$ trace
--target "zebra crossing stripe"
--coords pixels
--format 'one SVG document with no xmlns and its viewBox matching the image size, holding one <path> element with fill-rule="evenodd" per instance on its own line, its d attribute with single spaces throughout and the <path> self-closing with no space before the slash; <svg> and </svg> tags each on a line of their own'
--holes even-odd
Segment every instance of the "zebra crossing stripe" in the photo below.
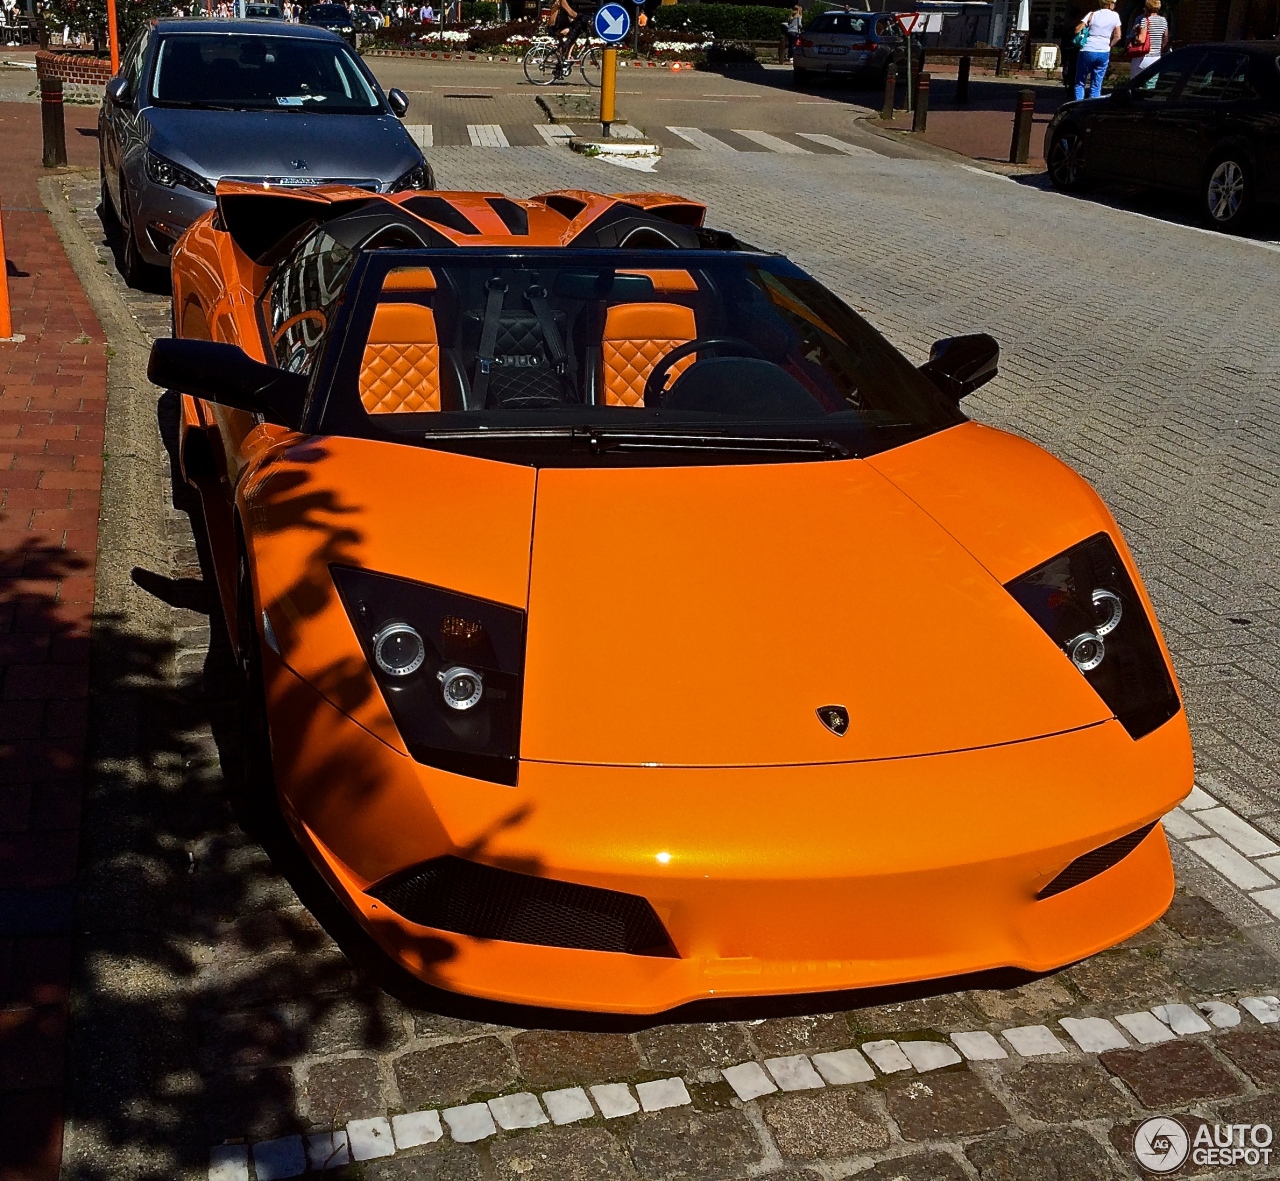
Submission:
<svg viewBox="0 0 1280 1181">
<path fill-rule="evenodd" d="M 707 151 L 727 153 L 736 153 L 737 149 L 696 127 L 679 127 L 671 126 L 666 129 L 696 148 Z"/>
<path fill-rule="evenodd" d="M 537 124 L 534 128 L 549 146 L 555 146 L 568 143 L 566 142 L 574 136 L 572 129 L 563 125 L 545 125 Z"/>
<path fill-rule="evenodd" d="M 762 131 L 733 129 L 735 133 L 760 145 L 773 152 L 781 154 L 810 154 L 809 150 L 798 146 L 771 134 Z"/>
<path fill-rule="evenodd" d="M 423 150 L 433 147 L 433 128 L 431 124 L 425 125 L 405 125 L 405 129 L 418 147 Z"/>
<path fill-rule="evenodd" d="M 806 133 L 800 132 L 798 136 L 832 149 L 843 154 L 851 156 L 862 156 L 877 157 L 877 153 L 868 148 L 854 145 L 827 134 L 817 133 Z"/>
<path fill-rule="evenodd" d="M 507 148 L 511 146 L 501 126 L 496 124 L 467 125 L 467 130 L 472 146 L 482 147 Z"/>
</svg>

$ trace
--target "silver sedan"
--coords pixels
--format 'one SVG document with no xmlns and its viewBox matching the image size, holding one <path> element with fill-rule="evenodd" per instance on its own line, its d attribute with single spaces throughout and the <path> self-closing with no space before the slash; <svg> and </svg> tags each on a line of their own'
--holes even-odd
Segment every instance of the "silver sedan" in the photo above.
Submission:
<svg viewBox="0 0 1280 1181">
<path fill-rule="evenodd" d="M 362 61 L 339 36 L 326 30 L 268 20 L 163 20 L 143 29 L 123 55 L 120 74 L 109 82 L 99 117 L 103 215 L 119 225 L 122 267 L 131 285 L 145 280 L 147 266 L 167 266 L 169 250 L 189 224 L 213 206 L 216 182 L 227 177 L 289 187 L 339 181 L 377 192 L 434 188 L 433 171 L 398 119 L 407 111 L 407 97 L 395 88 L 385 94 Z"/>
</svg>

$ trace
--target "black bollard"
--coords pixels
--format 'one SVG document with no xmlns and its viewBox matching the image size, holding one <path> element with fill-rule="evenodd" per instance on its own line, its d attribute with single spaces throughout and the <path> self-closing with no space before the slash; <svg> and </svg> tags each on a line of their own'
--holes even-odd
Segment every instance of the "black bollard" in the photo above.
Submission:
<svg viewBox="0 0 1280 1181">
<path fill-rule="evenodd" d="M 1025 88 L 1018 91 L 1009 158 L 1011 163 L 1024 164 L 1028 162 L 1030 141 L 1034 113 L 1035 91 Z"/>
<path fill-rule="evenodd" d="M 971 66 L 972 58 L 963 55 L 959 60 L 957 83 L 954 101 L 958 104 L 967 104 L 968 96 Z"/>
<path fill-rule="evenodd" d="M 66 166 L 67 159 L 63 99 L 63 81 L 56 78 L 44 78 L 39 81 L 41 101 L 43 144 L 43 166 L 47 168 Z"/>
<path fill-rule="evenodd" d="M 895 63 L 890 63 L 886 69 L 884 95 L 883 103 L 880 118 L 884 121 L 891 121 L 894 116 L 896 88 L 897 82 L 897 68 Z"/>
<path fill-rule="evenodd" d="M 920 134 L 926 130 L 929 100 L 930 78 L 929 73 L 920 73 L 915 80 L 915 100 L 912 131 Z"/>
</svg>

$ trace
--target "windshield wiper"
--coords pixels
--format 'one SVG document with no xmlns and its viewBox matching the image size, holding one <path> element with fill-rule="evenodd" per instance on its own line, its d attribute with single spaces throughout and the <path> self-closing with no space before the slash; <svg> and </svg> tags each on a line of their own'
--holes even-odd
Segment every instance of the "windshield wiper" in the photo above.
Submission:
<svg viewBox="0 0 1280 1181">
<path fill-rule="evenodd" d="M 808 437 L 774 437 L 727 435 L 710 433 L 628 432 L 576 427 L 550 426 L 552 427 L 435 429 L 425 434 L 424 441 L 430 443 L 449 441 L 504 441 L 527 442 L 538 440 L 561 439 L 567 442 L 583 444 L 592 455 L 599 455 L 622 452 L 671 451 L 792 455 L 834 459 L 850 458 L 853 453 L 846 447 L 832 439 Z"/>
<path fill-rule="evenodd" d="M 678 434 L 662 432 L 641 433 L 592 430 L 588 433 L 587 441 L 592 454 L 629 451 L 711 451 L 724 453 L 743 452 L 819 456 L 832 459 L 848 458 L 851 454 L 848 448 L 831 439 L 804 437 L 772 437 L 705 434 Z"/>
</svg>

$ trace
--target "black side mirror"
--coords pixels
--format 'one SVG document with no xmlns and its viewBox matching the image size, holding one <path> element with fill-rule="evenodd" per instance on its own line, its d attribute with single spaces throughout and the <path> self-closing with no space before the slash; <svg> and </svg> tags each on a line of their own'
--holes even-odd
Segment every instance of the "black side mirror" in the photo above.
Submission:
<svg viewBox="0 0 1280 1181">
<path fill-rule="evenodd" d="M 405 93 L 398 88 L 392 88 L 387 94 L 388 103 L 392 111 L 398 118 L 402 118 L 406 115 L 408 108 L 408 99 Z"/>
<path fill-rule="evenodd" d="M 979 333 L 938 340 L 932 346 L 929 361 L 919 368 L 942 392 L 958 401 L 996 376 L 998 372 L 999 343 L 989 334 Z"/>
<path fill-rule="evenodd" d="M 232 408 L 263 415 L 265 420 L 294 428 L 300 423 L 308 386 L 307 377 L 254 360 L 236 345 L 199 340 L 161 339 L 153 343 L 148 366 L 148 378 L 153 384 Z"/>
<path fill-rule="evenodd" d="M 105 89 L 105 95 L 112 103 L 118 106 L 125 106 L 132 100 L 131 86 L 128 77 L 118 76 L 109 81 Z"/>
</svg>

